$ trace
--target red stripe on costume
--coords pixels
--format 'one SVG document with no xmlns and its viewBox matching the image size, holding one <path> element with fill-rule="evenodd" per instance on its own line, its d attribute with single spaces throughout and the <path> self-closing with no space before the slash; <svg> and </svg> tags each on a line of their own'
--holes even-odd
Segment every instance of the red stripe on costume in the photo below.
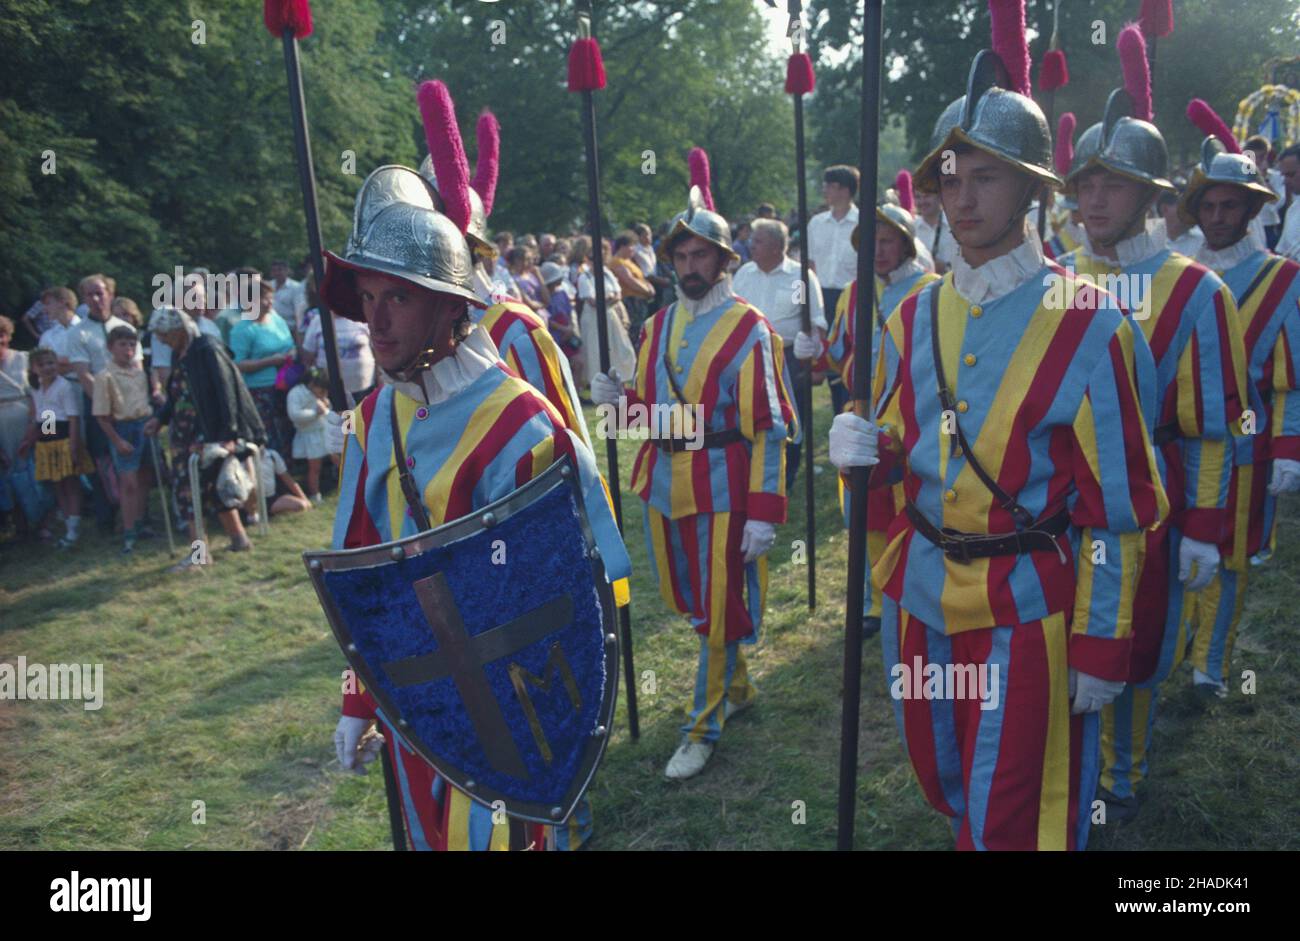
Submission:
<svg viewBox="0 0 1300 941">
<path fill-rule="evenodd" d="M 494 418 L 491 426 L 461 464 L 452 480 L 445 515 L 446 520 L 458 519 L 473 510 L 473 492 L 476 484 L 493 459 L 499 454 L 524 424 L 539 413 L 546 413 L 555 427 L 564 427 L 552 405 L 529 387 L 529 391 L 515 395 Z"/>
<path fill-rule="evenodd" d="M 1147 341 L 1157 365 L 1161 362 L 1173 340 L 1178 334 L 1181 318 L 1164 316 L 1166 311 L 1177 311 L 1181 313 L 1203 278 L 1209 270 L 1195 263 L 1186 267 L 1175 282 L 1158 313 L 1152 313 L 1157 318 L 1155 328 Z"/>
<path fill-rule="evenodd" d="M 1283 264 L 1270 279 L 1269 285 L 1262 296 L 1256 291 L 1255 297 L 1260 299 L 1252 303 L 1256 314 L 1246 326 L 1245 337 L 1247 355 L 1250 355 L 1262 332 L 1267 326 L 1272 314 L 1285 296 L 1296 276 L 1300 271 L 1300 266 Z M 1257 315 L 1261 312 L 1266 312 L 1267 316 L 1261 317 Z M 1270 259 L 1266 259 L 1265 264 L 1269 263 Z"/>
</svg>

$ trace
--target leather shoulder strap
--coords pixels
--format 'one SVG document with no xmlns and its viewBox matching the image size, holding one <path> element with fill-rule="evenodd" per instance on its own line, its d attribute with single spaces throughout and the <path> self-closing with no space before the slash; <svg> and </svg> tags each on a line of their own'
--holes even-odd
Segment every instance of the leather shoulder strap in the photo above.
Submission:
<svg viewBox="0 0 1300 941">
<path fill-rule="evenodd" d="M 398 468 L 401 489 L 413 517 L 422 532 L 431 528 L 429 517 L 408 466 L 397 416 L 396 390 L 394 390 L 391 400 L 390 416 L 393 447 Z"/>
</svg>

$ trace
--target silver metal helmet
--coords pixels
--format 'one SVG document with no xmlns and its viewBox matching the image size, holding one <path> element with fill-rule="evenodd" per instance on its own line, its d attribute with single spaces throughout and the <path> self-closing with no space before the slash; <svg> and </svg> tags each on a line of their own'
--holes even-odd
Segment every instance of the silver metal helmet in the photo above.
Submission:
<svg viewBox="0 0 1300 941">
<path fill-rule="evenodd" d="M 740 261 L 740 256 L 732 249 L 730 227 L 726 219 L 716 212 L 705 208 L 702 192 L 698 186 L 692 186 L 689 193 L 687 209 L 673 218 L 667 237 L 661 240 L 656 256 L 662 261 L 671 265 L 671 248 L 683 234 L 699 237 L 721 248 L 734 261 Z"/>
<path fill-rule="evenodd" d="M 950 104 L 937 121 L 931 143 L 931 150 L 914 174 L 915 188 L 929 192 L 937 191 L 939 172 L 944 152 L 962 143 L 975 147 L 1008 163 L 1044 184 L 1059 187 L 1062 182 L 1053 169 L 1051 134 L 1044 113 L 1033 100 L 1008 89 L 1009 81 L 1005 67 L 1000 58 L 992 50 L 982 50 L 975 58 L 970 69 L 966 95 Z"/>
<path fill-rule="evenodd" d="M 1266 203 L 1276 201 L 1279 197 L 1262 179 L 1255 161 L 1247 154 L 1227 152 L 1219 138 L 1209 136 L 1203 141 L 1200 161 L 1179 200 L 1178 213 L 1185 223 L 1197 224 L 1197 207 L 1206 190 L 1215 185 L 1227 184 L 1241 187 L 1256 197 L 1250 218 L 1254 217 Z"/>
<path fill-rule="evenodd" d="M 1065 185 L 1072 193 L 1079 178 L 1090 169 L 1101 168 L 1126 178 L 1172 192 L 1174 188 L 1168 178 L 1168 151 L 1161 133 L 1152 123 L 1132 117 L 1133 103 L 1126 89 L 1115 89 L 1109 97 L 1102 122 L 1089 128 L 1081 139 Z M 1090 137 L 1088 150 L 1085 154 L 1084 139 Z"/>
<path fill-rule="evenodd" d="M 374 170 L 363 184 L 356 198 L 353 228 L 342 256 L 326 251 L 327 267 L 320 293 L 327 305 L 336 313 L 358 321 L 365 319 L 354 281 L 354 272 L 370 271 L 394 276 L 436 293 L 443 293 L 478 302 L 471 286 L 471 259 L 464 235 L 450 219 L 437 210 L 430 188 L 416 171 L 391 164 Z"/>
<path fill-rule="evenodd" d="M 488 260 L 495 259 L 499 253 L 494 243 L 488 238 L 487 217 L 481 197 L 473 187 L 469 185 L 467 192 L 470 205 L 470 216 L 465 237 L 469 243 L 472 251 Z M 419 175 L 433 188 L 436 208 L 441 212 L 445 212 L 445 204 L 441 196 L 431 156 L 426 155 L 419 168 Z"/>
<path fill-rule="evenodd" d="M 886 202 L 876 208 L 876 217 L 877 221 L 894 229 L 903 236 L 906 248 L 904 257 L 908 258 L 916 256 L 916 225 L 914 216 L 902 207 L 891 202 Z M 856 252 L 859 246 L 859 227 L 855 226 L 851 234 L 851 244 Z"/>
</svg>

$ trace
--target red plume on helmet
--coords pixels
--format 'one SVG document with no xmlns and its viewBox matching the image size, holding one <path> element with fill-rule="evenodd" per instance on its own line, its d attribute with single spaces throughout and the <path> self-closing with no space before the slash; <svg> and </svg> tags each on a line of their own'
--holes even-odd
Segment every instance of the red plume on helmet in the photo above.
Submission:
<svg viewBox="0 0 1300 941">
<path fill-rule="evenodd" d="M 1065 51 L 1058 49 L 1049 49 L 1045 54 L 1040 68 L 1039 81 L 1039 88 L 1047 93 L 1069 84 L 1069 71 Z"/>
<path fill-rule="evenodd" d="M 707 153 L 703 148 L 695 147 L 688 152 L 688 163 L 691 186 L 696 186 L 700 188 L 705 208 L 711 211 L 716 211 L 711 190 L 711 176 L 709 160 Z"/>
<path fill-rule="evenodd" d="M 1031 62 L 1025 29 L 1025 0 L 987 0 L 992 28 L 992 47 L 1005 66 L 1010 80 L 1011 90 L 1026 96 L 1031 95 L 1030 71 Z"/>
<path fill-rule="evenodd" d="M 606 73 L 600 48 L 596 38 L 587 36 L 576 39 L 570 50 L 568 62 L 568 90 L 572 92 L 593 91 L 605 88 L 606 82 Z"/>
<path fill-rule="evenodd" d="M 1146 45 L 1141 28 L 1136 24 L 1129 24 L 1120 33 L 1117 39 L 1117 46 L 1124 79 L 1124 86 L 1134 105 L 1133 117 L 1146 122 L 1152 120 L 1152 99 L 1151 80 Z"/>
<path fill-rule="evenodd" d="M 1187 115 L 1194 125 L 1206 135 L 1217 137 L 1229 153 L 1241 154 L 1241 148 L 1228 127 L 1207 102 L 1199 98 L 1191 100 L 1187 109 Z"/>
<path fill-rule="evenodd" d="M 264 0 L 264 22 L 269 32 L 276 38 L 281 38 L 287 28 L 292 30 L 296 38 L 301 39 L 311 34 L 313 27 L 309 0 Z"/>
<path fill-rule="evenodd" d="M 915 210 L 912 175 L 908 170 L 904 169 L 899 171 L 895 179 L 895 186 L 898 196 L 900 207 L 912 214 Z"/>
<path fill-rule="evenodd" d="M 467 230 L 471 210 L 468 196 L 469 176 L 468 164 L 456 119 L 454 105 L 448 90 L 443 82 L 436 80 L 423 82 L 419 87 L 417 97 L 433 167 L 438 182 L 438 193 L 443 203 L 443 211 L 462 232 Z"/>
<path fill-rule="evenodd" d="M 499 124 L 494 114 L 485 107 L 476 123 L 476 136 L 478 147 L 474 175 L 471 185 L 481 198 L 485 216 L 490 216 L 494 202 L 495 192 L 499 176 L 500 133 Z"/>
<path fill-rule="evenodd" d="M 1174 30 L 1174 21 L 1172 5 L 1172 0 L 1142 0 L 1139 19 L 1143 33 L 1147 36 L 1161 38 L 1169 35 Z"/>
<path fill-rule="evenodd" d="M 810 93 L 815 89 L 815 76 L 812 60 L 807 52 L 795 52 L 789 58 L 787 64 L 787 74 L 785 86 L 785 92 L 792 95 L 798 95 Z"/>
<path fill-rule="evenodd" d="M 1071 111 L 1062 115 L 1058 123 L 1057 134 L 1054 150 L 1054 167 L 1058 176 L 1063 178 L 1068 175 L 1074 156 L 1073 136 L 1076 128 L 1076 117 Z"/>
</svg>

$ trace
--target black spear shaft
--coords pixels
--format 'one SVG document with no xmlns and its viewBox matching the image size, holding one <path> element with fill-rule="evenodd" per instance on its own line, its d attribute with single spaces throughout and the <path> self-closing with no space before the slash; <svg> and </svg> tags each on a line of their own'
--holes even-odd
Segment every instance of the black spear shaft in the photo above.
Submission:
<svg viewBox="0 0 1300 941">
<path fill-rule="evenodd" d="M 610 363 L 602 241 L 602 222 L 599 198 L 599 176 L 594 95 L 591 90 L 582 91 L 587 176 L 589 224 L 592 241 L 592 274 L 595 296 L 600 368 L 602 373 L 609 375 Z M 639 730 L 629 606 L 618 607 L 630 735 L 635 740 L 639 738 Z M 621 489 L 616 436 L 609 436 L 606 441 L 610 488 L 617 526 L 621 536 L 624 527 L 621 500 Z"/>
<path fill-rule="evenodd" d="M 302 192 L 311 260 L 318 293 L 325 279 L 314 173 L 310 152 L 310 145 L 297 40 L 290 26 L 283 31 L 282 38 L 289 92 L 290 112 L 293 124 L 296 159 Z M 329 379 L 329 395 L 332 408 L 341 415 L 348 406 L 341 380 L 336 342 L 331 313 L 322 301 L 318 307 Z M 386 746 L 380 750 L 391 836 L 395 850 L 401 851 L 407 849 L 396 778 L 388 750 Z"/>
<path fill-rule="evenodd" d="M 286 28 L 282 35 L 297 164 L 302 192 L 311 260 L 318 294 L 324 282 L 324 269 L 314 173 L 310 152 L 310 145 L 297 40 L 292 28 Z M 318 315 L 321 319 L 322 338 L 329 375 L 329 394 L 332 408 L 341 415 L 348 407 L 340 377 L 337 348 L 331 313 L 322 301 L 318 308 Z"/>
<path fill-rule="evenodd" d="M 861 178 L 864 188 L 859 226 L 854 363 L 851 395 L 858 409 L 870 410 L 873 299 L 878 159 L 882 48 L 882 0 L 864 0 L 861 148 Z M 868 558 L 866 543 L 868 467 L 853 467 L 851 473 L 850 525 L 843 675 L 843 702 L 839 780 L 837 849 L 847 851 L 853 848 L 854 816 L 856 797 L 862 655 L 862 619 Z"/>
<path fill-rule="evenodd" d="M 812 365 L 810 361 L 800 380 L 803 387 L 803 401 L 799 417 L 803 435 L 806 523 L 806 555 L 808 571 L 808 610 L 816 609 L 816 522 L 814 501 L 812 383 Z M 795 94 L 794 102 L 798 205 L 800 224 L 800 261 L 803 301 L 801 309 L 801 323 L 803 332 L 810 336 L 815 336 L 811 323 L 809 289 L 809 265 L 807 235 L 808 219 L 806 185 L 806 160 L 803 113 L 803 94 Z"/>
</svg>

